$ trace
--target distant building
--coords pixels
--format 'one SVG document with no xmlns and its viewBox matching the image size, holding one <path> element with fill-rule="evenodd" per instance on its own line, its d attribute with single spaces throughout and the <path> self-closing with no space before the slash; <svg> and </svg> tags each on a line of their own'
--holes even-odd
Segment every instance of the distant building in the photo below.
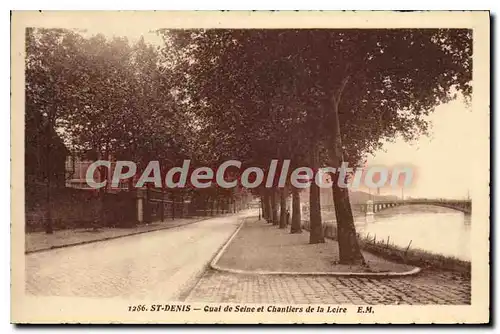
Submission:
<svg viewBox="0 0 500 334">
<path fill-rule="evenodd" d="M 78 157 L 76 154 L 67 156 L 65 164 L 66 178 L 66 187 L 79 189 L 94 190 L 94 189 L 90 187 L 86 179 L 87 171 L 90 166 L 94 161 L 87 159 Z M 107 180 L 106 192 L 111 192 L 128 191 L 130 186 L 129 181 L 127 180 L 120 180 L 119 186 L 115 189 L 110 186 L 112 180 L 115 164 L 113 161 L 106 178 Z M 100 177 L 99 172 L 96 170 L 94 173 L 94 180 L 99 183 Z"/>
</svg>

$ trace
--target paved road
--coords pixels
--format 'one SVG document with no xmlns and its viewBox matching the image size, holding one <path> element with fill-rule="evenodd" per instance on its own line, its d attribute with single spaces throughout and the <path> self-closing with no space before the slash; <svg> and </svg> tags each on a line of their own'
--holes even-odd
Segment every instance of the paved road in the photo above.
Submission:
<svg viewBox="0 0 500 334">
<path fill-rule="evenodd" d="M 150 299 L 177 300 L 191 288 L 203 273 L 207 265 L 221 247 L 239 225 L 239 219 L 255 213 L 250 210 L 238 215 L 211 219 L 181 227 L 85 245 L 26 255 L 26 292 L 30 294 L 52 296 L 111 297 L 137 299 Z"/>
</svg>

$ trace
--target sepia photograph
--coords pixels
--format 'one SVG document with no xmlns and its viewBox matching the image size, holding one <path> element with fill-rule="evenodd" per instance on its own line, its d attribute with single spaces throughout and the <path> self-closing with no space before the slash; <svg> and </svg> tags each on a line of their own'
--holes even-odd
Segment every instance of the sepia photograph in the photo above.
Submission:
<svg viewBox="0 0 500 334">
<path fill-rule="evenodd" d="M 11 20 L 12 38 L 12 226 L 11 322 L 18 323 L 483 323 L 489 322 L 490 178 L 489 12 L 214 12 L 12 12 Z"/>
</svg>

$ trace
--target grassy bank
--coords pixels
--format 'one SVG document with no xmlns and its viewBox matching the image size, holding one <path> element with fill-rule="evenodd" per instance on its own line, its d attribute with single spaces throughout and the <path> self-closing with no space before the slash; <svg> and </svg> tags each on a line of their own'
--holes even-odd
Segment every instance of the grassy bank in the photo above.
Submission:
<svg viewBox="0 0 500 334">
<path fill-rule="evenodd" d="M 433 253 L 417 248 L 411 248 L 411 244 L 406 248 L 382 241 L 377 241 L 373 238 L 361 237 L 357 236 L 361 247 L 364 250 L 378 255 L 389 260 L 416 266 L 423 268 L 430 268 L 454 271 L 470 276 L 471 270 L 471 263 L 452 256 L 447 256 Z"/>
<path fill-rule="evenodd" d="M 391 261 L 409 265 L 417 266 L 423 269 L 430 268 L 444 270 L 448 270 L 460 273 L 470 277 L 471 269 L 471 263 L 452 256 L 447 256 L 436 254 L 417 248 L 411 248 L 411 244 L 406 247 L 400 247 L 384 240 L 377 240 L 371 237 L 361 237 L 358 233 L 358 239 L 362 250 L 372 253 Z M 331 222 L 325 222 L 323 225 L 324 236 L 330 239 L 337 240 L 337 232 L 336 225 Z M 309 230 L 309 221 L 303 221 L 302 224 L 305 230 Z"/>
</svg>

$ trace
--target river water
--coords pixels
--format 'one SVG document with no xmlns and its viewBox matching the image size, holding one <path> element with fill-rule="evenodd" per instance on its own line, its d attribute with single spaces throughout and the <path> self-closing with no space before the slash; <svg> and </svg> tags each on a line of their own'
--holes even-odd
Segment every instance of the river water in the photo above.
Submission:
<svg viewBox="0 0 500 334">
<path fill-rule="evenodd" d="M 374 221 L 367 221 L 363 214 L 355 217 L 356 231 L 362 235 L 368 235 L 372 238 L 376 236 L 377 240 L 389 238 L 389 242 L 402 247 L 407 247 L 411 241 L 410 248 L 419 248 L 434 253 L 452 256 L 469 261 L 471 256 L 470 247 L 471 225 L 470 216 L 455 210 L 435 206 L 419 205 L 412 205 L 386 209 L 374 215 Z"/>
</svg>

